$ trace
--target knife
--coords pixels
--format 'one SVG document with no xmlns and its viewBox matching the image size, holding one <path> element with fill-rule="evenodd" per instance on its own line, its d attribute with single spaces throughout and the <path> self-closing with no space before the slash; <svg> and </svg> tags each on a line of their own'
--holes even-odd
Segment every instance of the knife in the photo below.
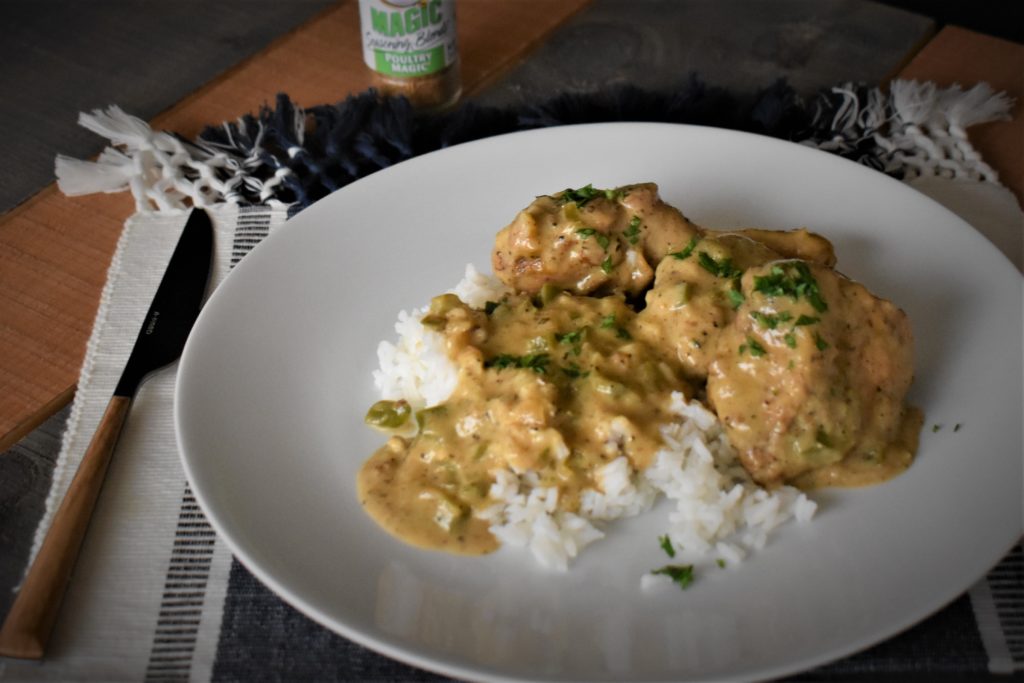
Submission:
<svg viewBox="0 0 1024 683">
<path fill-rule="evenodd" d="M 141 382 L 151 373 L 175 361 L 179 356 L 202 305 L 211 267 L 213 232 L 210 218 L 204 210 L 192 210 L 146 316 L 119 382 L 47 534 L 0 631 L 0 655 L 39 660 L 43 655 L 116 443 L 126 419 L 131 402 Z"/>
</svg>

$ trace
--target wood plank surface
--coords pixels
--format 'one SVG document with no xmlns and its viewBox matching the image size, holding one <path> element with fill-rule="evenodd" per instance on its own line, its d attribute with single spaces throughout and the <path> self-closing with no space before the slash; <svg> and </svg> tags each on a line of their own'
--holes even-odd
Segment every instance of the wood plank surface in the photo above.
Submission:
<svg viewBox="0 0 1024 683">
<path fill-rule="evenodd" d="M 0 453 L 71 399 L 109 264 L 125 219 L 133 212 L 133 201 L 127 193 L 67 198 L 52 185 L 0 218 Z M 362 62 L 357 1 L 348 0 L 333 7 L 208 84 L 153 120 L 155 128 L 172 130 L 190 138 L 206 125 L 235 118 L 271 101 L 278 92 L 286 92 L 302 106 L 336 102 L 369 86 L 371 80 Z M 513 2 L 458 0 L 457 16 L 464 89 L 469 94 L 513 64 L 557 26 L 587 4 L 588 0 L 517 0 Z"/>
<path fill-rule="evenodd" d="M 899 78 L 933 81 L 944 87 L 958 83 L 966 88 L 983 81 L 988 83 L 997 91 L 1005 91 L 1016 99 L 1011 115 L 1013 120 L 979 125 L 968 129 L 968 137 L 986 162 L 999 172 L 1001 182 L 1014 192 L 1019 203 L 1024 204 L 1024 45 L 948 25 L 914 57 L 899 74 Z"/>
</svg>

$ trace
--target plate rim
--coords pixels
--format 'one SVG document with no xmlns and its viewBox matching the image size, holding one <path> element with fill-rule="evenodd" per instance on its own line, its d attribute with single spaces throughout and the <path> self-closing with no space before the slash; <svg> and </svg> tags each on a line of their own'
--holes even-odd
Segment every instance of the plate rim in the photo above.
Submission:
<svg viewBox="0 0 1024 683">
<path fill-rule="evenodd" d="M 427 671 L 463 678 L 502 681 L 520 681 L 528 679 L 489 670 L 486 665 L 466 666 L 454 661 L 449 654 L 442 652 L 431 655 L 420 654 L 418 650 L 378 638 L 329 615 L 293 592 L 272 574 L 261 567 L 235 539 L 225 531 L 225 526 L 203 488 L 196 485 L 196 476 L 184 447 L 180 385 L 184 374 L 179 372 L 176 378 L 174 396 L 174 424 L 177 449 L 187 478 L 198 503 L 218 535 L 226 544 L 233 556 L 277 596 L 320 625 L 380 654 Z M 489 145 L 513 137 L 555 135 L 563 129 L 582 129 L 652 127 L 693 130 L 697 133 L 753 139 L 756 143 L 783 146 L 792 151 L 799 147 L 812 156 L 822 155 L 856 173 L 878 180 L 883 179 L 901 191 L 933 206 L 958 224 L 958 229 L 985 244 L 1017 278 L 1018 283 L 1024 283 L 1024 278 L 1006 255 L 997 248 L 979 231 L 950 209 L 899 180 L 845 158 L 809 146 L 756 133 L 700 125 L 653 122 L 597 122 L 518 131 L 469 141 L 406 159 L 400 165 L 429 164 L 432 158 L 469 146 Z M 772 678 L 809 670 L 826 663 L 836 661 L 876 645 L 917 624 L 949 605 L 986 574 L 963 581 L 964 586 L 934 600 L 874 635 L 850 641 L 847 645 L 810 658 L 748 672 L 751 676 Z M 254 247 L 252 251 L 272 249 L 266 245 L 287 239 L 295 224 L 291 218 L 281 229 L 275 230 Z M 529 680 L 557 681 L 578 680 L 564 671 L 562 676 L 531 676 Z M 339 192 L 350 192 L 379 173 L 373 173 L 344 186 Z M 325 206 L 338 192 L 334 192 L 304 209 L 303 214 L 317 206 Z M 193 345 L 194 338 L 191 334 L 182 355 L 183 367 Z M 1003 557 L 1020 540 L 1019 536 L 1009 542 L 996 560 Z M 222 293 L 228 278 L 212 293 L 211 298 L 229 296 Z M 205 306 L 196 325 L 200 325 L 206 312 Z M 702 680 L 730 680 L 713 676 Z"/>
</svg>

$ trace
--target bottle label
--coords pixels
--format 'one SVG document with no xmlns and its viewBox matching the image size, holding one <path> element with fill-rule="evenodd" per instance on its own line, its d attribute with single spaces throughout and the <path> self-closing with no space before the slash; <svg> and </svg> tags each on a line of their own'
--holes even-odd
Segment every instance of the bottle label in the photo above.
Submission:
<svg viewBox="0 0 1024 683">
<path fill-rule="evenodd" d="M 454 0 L 359 0 L 364 61 L 372 69 L 386 76 L 397 78 L 412 78 L 426 76 L 440 72 L 455 62 L 457 55 Z"/>
</svg>

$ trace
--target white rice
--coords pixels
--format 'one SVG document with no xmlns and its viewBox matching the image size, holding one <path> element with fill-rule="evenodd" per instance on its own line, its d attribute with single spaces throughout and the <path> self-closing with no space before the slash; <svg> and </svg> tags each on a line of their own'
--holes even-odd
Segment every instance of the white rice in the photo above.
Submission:
<svg viewBox="0 0 1024 683">
<path fill-rule="evenodd" d="M 444 340 L 442 336 L 422 326 L 420 322 L 428 308 L 424 307 L 411 312 L 401 311 L 394 328 L 400 338 L 396 345 L 386 341 L 380 343 L 377 351 L 379 367 L 373 374 L 375 384 L 382 398 L 392 400 L 404 399 L 417 409 L 442 403 L 451 394 L 457 383 L 457 369 L 449 360 L 445 352 Z"/>
<path fill-rule="evenodd" d="M 689 402 L 679 393 L 673 395 L 671 409 L 678 419 L 661 430 L 665 445 L 656 455 L 653 464 L 642 473 L 635 472 L 626 456 L 619 456 L 595 474 L 600 488 L 582 492 L 579 515 L 557 510 L 557 489 L 538 486 L 536 472 L 495 471 L 489 495 L 495 503 L 480 515 L 491 524 L 490 530 L 503 544 L 529 549 L 539 564 L 563 571 L 585 546 L 605 536 L 600 526 L 614 519 L 637 515 L 649 509 L 660 493 L 675 502 L 665 532 L 677 550 L 716 561 L 725 566 L 734 566 L 765 546 L 772 531 L 792 518 L 804 523 L 813 517 L 817 505 L 796 488 L 784 486 L 769 492 L 754 483 L 742 467 L 716 416 L 696 401 Z M 418 409 L 445 401 L 457 384 L 457 370 L 445 354 L 443 336 L 419 324 L 427 308 L 400 313 L 395 328 L 399 338 L 396 344 L 385 341 L 378 346 L 379 369 L 373 375 L 382 398 L 394 400 L 403 398 Z M 482 274 L 469 264 L 464 278 L 452 291 L 472 307 L 483 308 L 487 301 L 496 301 L 509 291 L 495 278 Z M 629 424 L 625 419 L 610 423 L 608 448 L 615 450 Z M 664 576 L 644 575 L 642 587 L 652 589 L 672 581 Z"/>
<path fill-rule="evenodd" d="M 482 309 L 488 301 L 498 301 L 511 290 L 495 277 L 482 274 L 477 270 L 473 264 L 467 264 L 464 277 L 451 291 L 457 295 L 462 301 L 473 308 Z"/>
<path fill-rule="evenodd" d="M 417 409 L 438 404 L 446 400 L 457 384 L 457 370 L 446 356 L 443 336 L 422 326 L 420 322 L 429 306 L 411 311 L 400 311 L 394 328 L 399 337 L 396 345 L 384 340 L 379 344 L 377 352 L 379 367 L 373 374 L 374 382 L 383 399 L 393 400 L 404 399 Z M 465 303 L 475 308 L 483 308 L 487 301 L 499 300 L 509 290 L 496 278 L 483 275 L 471 264 L 466 267 L 465 276 L 452 291 Z"/>
</svg>

